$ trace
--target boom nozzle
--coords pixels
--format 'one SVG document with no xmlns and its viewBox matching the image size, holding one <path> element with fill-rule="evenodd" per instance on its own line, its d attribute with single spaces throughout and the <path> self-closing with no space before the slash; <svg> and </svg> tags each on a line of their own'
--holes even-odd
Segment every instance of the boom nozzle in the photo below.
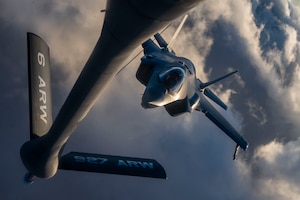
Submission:
<svg viewBox="0 0 300 200">
<path fill-rule="evenodd" d="M 52 138 L 50 138 L 48 134 L 45 136 L 31 140 L 23 144 L 20 150 L 20 155 L 23 163 L 26 168 L 31 175 L 34 176 L 41 178 L 49 178 L 53 177 L 56 173 L 58 168 L 59 160 L 59 153 L 63 145 L 53 145 L 52 140 L 53 142 Z"/>
<path fill-rule="evenodd" d="M 237 160 L 237 156 L 240 146 L 237 144 L 235 148 L 234 155 L 233 156 L 233 160 Z"/>
</svg>

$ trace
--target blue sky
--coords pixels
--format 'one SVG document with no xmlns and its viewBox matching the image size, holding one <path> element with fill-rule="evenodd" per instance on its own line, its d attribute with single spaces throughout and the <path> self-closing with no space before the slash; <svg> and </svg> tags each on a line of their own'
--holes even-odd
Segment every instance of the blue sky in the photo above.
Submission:
<svg viewBox="0 0 300 200">
<path fill-rule="evenodd" d="M 105 7 L 105 1 L 31 1 L 9 0 L 0 2 L 0 47 L 1 85 L 0 90 L 2 94 L 0 108 L 2 115 L 0 123 L 2 131 L 0 143 L 2 161 L 0 166 L 2 177 L 0 191 L 0 199 L 83 199 L 200 199 L 297 199 L 300 195 L 299 187 L 300 175 L 298 171 L 300 162 L 299 131 L 300 95 L 299 40 L 300 8 L 298 2 L 285 0 L 267 1 L 205 1 L 189 13 L 189 18 L 174 47 L 177 55 L 184 56 L 192 60 L 197 68 L 197 75 L 202 81 L 210 80 L 226 73 L 232 69 L 238 69 L 240 74 L 211 88 L 229 105 L 229 110 L 223 113 L 250 143 L 248 152 L 239 151 L 239 161 L 233 162 L 232 157 L 235 145 L 232 141 L 200 113 L 194 113 L 174 118 L 169 116 L 163 108 L 145 110 L 139 105 L 144 88 L 134 77 L 139 63 L 139 58 L 133 62 L 115 78 L 68 142 L 65 152 L 73 150 L 105 154 L 155 158 L 166 168 L 168 180 L 161 180 L 113 175 L 59 171 L 56 176 L 49 180 L 39 180 L 31 185 L 25 185 L 22 180 L 26 171 L 21 162 L 19 155 L 19 148 L 29 137 L 29 129 L 27 83 L 26 32 L 33 32 L 43 37 L 51 48 L 52 81 L 54 117 L 56 115 L 90 54 L 100 34 L 104 15 L 99 11 Z M 167 39 L 171 37 L 178 21 L 163 34 Z"/>
</svg>

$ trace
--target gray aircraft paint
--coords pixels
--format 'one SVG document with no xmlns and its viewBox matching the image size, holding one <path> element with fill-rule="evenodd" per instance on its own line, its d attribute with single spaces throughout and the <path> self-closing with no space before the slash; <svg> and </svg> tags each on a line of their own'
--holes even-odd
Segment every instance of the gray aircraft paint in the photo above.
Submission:
<svg viewBox="0 0 300 200">
<path fill-rule="evenodd" d="M 150 38 L 142 44 L 144 51 L 144 55 L 141 60 L 142 61 L 136 74 L 137 79 L 146 86 L 142 99 L 141 105 L 145 108 L 153 108 L 163 106 L 171 116 L 176 116 L 196 110 L 201 111 L 217 126 L 234 141 L 237 145 L 234 155 L 234 159 L 236 159 L 237 147 L 240 147 L 245 150 L 248 148 L 248 143 L 235 129 L 208 101 L 205 96 L 206 96 L 216 103 L 221 107 L 226 110 L 227 106 L 210 90 L 207 92 L 207 87 L 236 73 L 237 71 L 232 72 L 215 80 L 204 83 L 196 77 L 196 70 L 192 62 L 186 58 L 182 57 L 176 56 L 174 52 L 169 50 L 165 41 L 158 33 L 155 37 L 161 49 Z"/>
<path fill-rule="evenodd" d="M 31 140 L 38 136 L 40 137 L 47 133 L 52 125 L 52 116 L 51 89 L 50 58 L 49 54 L 50 54 L 48 45 L 38 36 L 32 33 L 27 33 L 28 47 L 28 75 L 30 106 L 30 128 Z"/>
</svg>

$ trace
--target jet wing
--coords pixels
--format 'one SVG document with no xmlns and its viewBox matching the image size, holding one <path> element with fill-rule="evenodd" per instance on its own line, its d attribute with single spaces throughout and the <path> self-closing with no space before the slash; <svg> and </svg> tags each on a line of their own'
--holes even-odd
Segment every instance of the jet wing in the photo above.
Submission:
<svg viewBox="0 0 300 200">
<path fill-rule="evenodd" d="M 237 143 L 237 145 L 241 147 L 242 149 L 246 150 L 248 146 L 248 142 L 242 137 L 226 119 L 212 106 L 204 96 L 202 96 L 202 97 L 196 110 L 201 111 L 215 124 L 223 131 L 233 140 Z"/>
<path fill-rule="evenodd" d="M 70 152 L 60 158 L 59 169 L 68 170 L 81 171 L 90 172 L 103 173 L 123 175 L 135 176 L 144 177 L 165 179 L 168 178 L 164 169 L 157 161 L 152 159 L 138 158 L 117 156 L 96 154 L 77 152 Z"/>
</svg>

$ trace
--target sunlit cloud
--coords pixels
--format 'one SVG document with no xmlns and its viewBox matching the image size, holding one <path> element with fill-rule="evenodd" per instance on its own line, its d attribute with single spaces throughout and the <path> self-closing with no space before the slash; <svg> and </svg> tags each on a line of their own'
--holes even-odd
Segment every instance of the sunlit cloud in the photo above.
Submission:
<svg viewBox="0 0 300 200">
<path fill-rule="evenodd" d="M 275 140 L 267 144 L 259 147 L 255 153 L 254 158 L 255 166 L 259 167 L 257 173 L 258 180 L 252 180 L 259 185 L 255 186 L 257 190 L 264 199 L 298 199 L 300 194 L 300 190 L 298 186 L 300 178 L 300 174 L 297 169 L 299 168 L 300 158 L 300 154 L 299 140 L 291 142 L 285 144 L 277 140 Z M 250 176 L 247 178 L 252 179 Z"/>
</svg>

